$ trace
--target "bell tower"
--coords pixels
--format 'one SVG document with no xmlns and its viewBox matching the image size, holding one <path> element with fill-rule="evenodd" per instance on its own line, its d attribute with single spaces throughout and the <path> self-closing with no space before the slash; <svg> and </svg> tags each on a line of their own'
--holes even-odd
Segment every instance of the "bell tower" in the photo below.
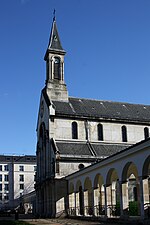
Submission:
<svg viewBox="0 0 150 225">
<path fill-rule="evenodd" d="M 66 53 L 64 49 L 62 47 L 59 36 L 56 23 L 55 15 L 54 15 L 49 42 L 48 46 L 44 59 L 46 62 L 46 82 L 45 80 L 47 95 L 48 95 L 50 100 L 67 101 L 68 101 L 68 93 L 66 85 L 64 79 L 64 57 Z"/>
</svg>

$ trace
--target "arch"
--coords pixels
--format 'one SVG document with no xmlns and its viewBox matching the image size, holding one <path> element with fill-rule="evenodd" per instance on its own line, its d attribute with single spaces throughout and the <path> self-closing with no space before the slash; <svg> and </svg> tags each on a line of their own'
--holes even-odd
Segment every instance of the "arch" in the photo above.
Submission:
<svg viewBox="0 0 150 225">
<path fill-rule="evenodd" d="M 126 126 L 123 125 L 121 128 L 122 132 L 122 142 L 127 142 L 127 130 Z"/>
<path fill-rule="evenodd" d="M 122 173 L 122 180 L 124 192 L 124 209 L 129 211 L 129 215 L 134 216 L 138 216 L 140 213 L 140 198 L 139 200 L 140 192 L 140 188 L 138 178 L 138 171 L 136 165 L 132 162 L 128 162 L 124 167 Z"/>
<path fill-rule="evenodd" d="M 46 169 L 47 163 L 46 156 L 47 158 L 46 153 L 46 137 L 47 133 L 45 124 L 46 123 L 42 122 L 39 129 L 39 138 L 38 142 L 39 150 L 39 159 L 38 157 L 39 163 L 38 161 L 39 169 L 39 174 L 41 180 L 41 177 L 45 177 L 46 175 Z"/>
<path fill-rule="evenodd" d="M 73 193 L 74 191 L 74 184 L 71 182 L 69 185 L 69 193 Z"/>
<path fill-rule="evenodd" d="M 82 187 L 82 184 L 80 180 L 78 180 L 76 184 L 76 192 L 79 192 L 79 188 Z"/>
<path fill-rule="evenodd" d="M 98 139 L 99 141 L 103 141 L 103 125 L 102 124 L 98 124 L 97 127 Z"/>
<path fill-rule="evenodd" d="M 104 215 L 105 213 L 104 207 L 105 205 L 105 199 L 104 184 L 104 180 L 101 174 L 98 173 L 98 175 L 97 173 L 94 179 L 94 215 L 97 216 Z"/>
<path fill-rule="evenodd" d="M 134 175 L 137 179 L 138 175 L 138 171 L 136 165 L 132 162 L 128 162 L 124 167 L 122 173 L 122 182 L 126 182 L 127 178 L 128 179 L 133 173 Z"/>
<path fill-rule="evenodd" d="M 115 168 L 111 168 L 108 172 L 107 174 L 106 181 L 106 185 L 108 186 L 112 184 L 112 182 L 118 180 L 118 176 L 117 172 Z"/>
<path fill-rule="evenodd" d="M 59 80 L 61 80 L 61 61 L 59 57 L 54 57 L 54 79 Z"/>
<path fill-rule="evenodd" d="M 150 128 L 146 127 L 144 129 L 144 137 L 146 140 L 149 136 L 149 129 Z"/>
<path fill-rule="evenodd" d="M 88 176 L 85 180 L 84 185 L 84 190 L 91 189 L 92 187 L 92 183 L 89 177 Z"/>
<path fill-rule="evenodd" d="M 78 180 L 76 184 L 76 202 L 77 214 L 83 215 L 84 213 L 84 198 L 82 184 L 80 180 Z"/>
<path fill-rule="evenodd" d="M 72 122 L 72 139 L 78 139 L 78 126 L 77 122 L 73 121 L 75 122 Z"/>
<path fill-rule="evenodd" d="M 146 177 L 150 176 L 150 154 L 146 159 L 143 166 L 142 172 L 142 176 L 143 178 Z"/>
<path fill-rule="evenodd" d="M 102 186 L 103 183 L 104 185 L 104 180 L 101 174 L 97 173 L 99 174 L 96 174 L 94 181 L 94 188 L 97 188 Z"/>
<path fill-rule="evenodd" d="M 85 215 L 92 215 L 93 213 L 93 196 L 92 183 L 89 177 L 86 177 L 84 184 L 84 203 Z"/>
</svg>

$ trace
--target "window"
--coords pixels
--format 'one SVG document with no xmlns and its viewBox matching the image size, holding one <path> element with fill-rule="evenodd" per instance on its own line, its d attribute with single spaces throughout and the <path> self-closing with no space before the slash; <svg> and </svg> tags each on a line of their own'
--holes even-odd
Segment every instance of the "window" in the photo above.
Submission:
<svg viewBox="0 0 150 225">
<path fill-rule="evenodd" d="M 9 179 L 9 175 L 4 175 L 4 181 L 7 181 L 8 183 Z"/>
<path fill-rule="evenodd" d="M 2 191 L 2 184 L 0 184 L 0 191 Z"/>
<path fill-rule="evenodd" d="M 8 165 L 4 165 L 4 171 L 9 171 L 9 166 Z"/>
<path fill-rule="evenodd" d="M 60 172 L 59 168 L 60 170 L 59 166 L 59 163 L 60 162 L 56 161 L 56 173 L 59 173 Z"/>
<path fill-rule="evenodd" d="M 4 184 L 4 189 L 5 191 L 9 191 L 9 185 L 8 184 Z"/>
<path fill-rule="evenodd" d="M 24 190 L 24 184 L 20 184 L 20 190 Z"/>
<path fill-rule="evenodd" d="M 78 170 L 82 170 L 84 168 L 84 164 L 79 164 L 78 168 L 80 169 Z"/>
<path fill-rule="evenodd" d="M 60 68 L 60 59 L 57 57 L 55 57 L 54 60 L 54 79 L 56 79 L 60 80 L 61 79 Z"/>
<path fill-rule="evenodd" d="M 24 175 L 20 175 L 19 180 L 20 182 L 24 182 Z"/>
<path fill-rule="evenodd" d="M 99 141 L 103 141 L 103 125 L 102 124 L 98 124 L 97 128 L 98 132 L 98 139 Z"/>
<path fill-rule="evenodd" d="M 123 142 L 127 142 L 127 130 L 126 126 L 122 126 L 122 140 Z"/>
<path fill-rule="evenodd" d="M 2 165 L 0 165 L 0 171 L 2 171 Z"/>
<path fill-rule="evenodd" d="M 8 201 L 9 199 L 9 195 L 4 195 L 4 200 Z"/>
<path fill-rule="evenodd" d="M 144 136 L 146 140 L 149 136 L 149 129 L 150 128 L 146 127 L 144 129 Z"/>
<path fill-rule="evenodd" d="M 37 166 L 34 166 L 34 171 L 37 171 Z"/>
<path fill-rule="evenodd" d="M 2 180 L 2 174 L 0 174 L 0 183 Z"/>
<path fill-rule="evenodd" d="M 77 122 L 72 122 L 72 139 L 78 139 L 78 127 Z"/>
<path fill-rule="evenodd" d="M 0 193 L 0 201 L 2 201 L 2 193 Z"/>
<path fill-rule="evenodd" d="M 24 166 L 20 165 L 19 167 L 19 171 L 24 171 Z"/>
</svg>

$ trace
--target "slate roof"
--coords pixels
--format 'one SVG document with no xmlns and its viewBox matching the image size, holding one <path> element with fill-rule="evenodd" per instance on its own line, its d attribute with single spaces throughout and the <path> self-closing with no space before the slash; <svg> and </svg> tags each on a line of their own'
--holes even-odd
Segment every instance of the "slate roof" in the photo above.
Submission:
<svg viewBox="0 0 150 225">
<path fill-rule="evenodd" d="M 74 98 L 70 97 L 68 102 L 58 101 L 53 101 L 56 111 L 56 115 L 60 116 L 83 117 L 97 119 L 110 119 L 119 120 L 132 121 L 136 121 L 150 123 L 150 105 L 135 104 L 118 102 L 106 101 L 98 100 L 86 99 L 78 98 Z"/>
<path fill-rule="evenodd" d="M 13 163 L 11 162 L 15 163 L 19 162 L 26 163 L 26 162 L 28 163 L 32 162 L 36 163 L 36 155 L 21 155 L 23 156 L 13 155 L 14 156 L 10 155 L 0 155 L 0 160 L 1 164 L 3 162 L 9 162 Z"/>
<path fill-rule="evenodd" d="M 76 156 L 84 156 L 91 157 L 104 158 L 121 151 L 122 150 L 123 150 L 130 146 L 131 145 L 125 144 L 114 144 L 102 143 L 81 142 L 59 141 L 55 141 L 55 143 L 56 147 L 59 152 L 60 156 L 63 155 L 69 155 L 69 158 L 71 155 Z"/>
</svg>

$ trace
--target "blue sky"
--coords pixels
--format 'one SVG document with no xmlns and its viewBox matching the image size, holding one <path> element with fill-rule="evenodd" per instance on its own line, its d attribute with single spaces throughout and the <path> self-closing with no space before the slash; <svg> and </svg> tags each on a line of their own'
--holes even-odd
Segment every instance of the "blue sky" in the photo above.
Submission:
<svg viewBox="0 0 150 225">
<path fill-rule="evenodd" d="M 59 33 L 63 48 L 67 51 L 65 59 L 65 79 L 70 96 L 88 98 L 126 102 L 145 104 L 150 104 L 149 90 L 150 80 L 150 0 L 43 0 L 0 0 L 0 102 L 1 106 L 0 115 L 0 154 L 34 154 L 36 150 L 36 126 L 40 95 L 40 91 L 44 87 L 45 81 L 45 65 L 44 56 L 48 43 L 51 27 L 54 7 L 56 10 L 56 20 Z"/>
</svg>

